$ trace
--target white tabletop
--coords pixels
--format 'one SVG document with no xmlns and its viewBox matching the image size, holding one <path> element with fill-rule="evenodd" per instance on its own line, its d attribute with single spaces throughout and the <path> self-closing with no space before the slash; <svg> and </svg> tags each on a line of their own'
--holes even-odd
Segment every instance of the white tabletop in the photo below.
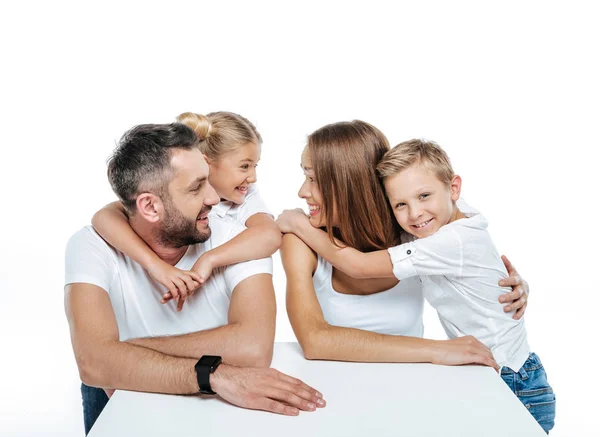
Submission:
<svg viewBox="0 0 600 437">
<path fill-rule="evenodd" d="M 299 378 L 323 393 L 327 406 L 314 412 L 301 412 L 299 416 L 289 417 L 235 407 L 216 397 L 180 396 L 118 391 L 113 396 L 89 434 L 90 437 L 137 436 L 200 436 L 204 437 L 243 436 L 281 436 L 285 437 L 332 436 L 422 436 L 467 437 L 546 436 L 543 430 L 493 369 L 481 366 L 444 366 L 422 364 L 355 363 L 305 360 L 298 343 L 276 343 L 272 367 Z"/>
</svg>

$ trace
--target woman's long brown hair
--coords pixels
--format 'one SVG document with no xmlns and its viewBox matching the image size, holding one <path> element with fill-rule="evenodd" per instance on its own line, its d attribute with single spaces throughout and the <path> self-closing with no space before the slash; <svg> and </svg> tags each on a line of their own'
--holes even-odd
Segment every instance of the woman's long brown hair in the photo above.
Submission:
<svg viewBox="0 0 600 437">
<path fill-rule="evenodd" d="M 322 127 L 308 136 L 308 145 L 316 180 L 322 195 L 326 221 L 326 229 L 331 239 L 338 238 L 345 244 L 365 252 L 384 249 L 399 244 L 400 227 L 395 222 L 381 183 L 376 172 L 376 167 L 380 159 L 391 148 L 386 138 L 377 128 L 363 121 L 355 120 L 350 122 L 335 123 Z M 337 213 L 339 226 L 333 227 L 334 209 Z"/>
</svg>

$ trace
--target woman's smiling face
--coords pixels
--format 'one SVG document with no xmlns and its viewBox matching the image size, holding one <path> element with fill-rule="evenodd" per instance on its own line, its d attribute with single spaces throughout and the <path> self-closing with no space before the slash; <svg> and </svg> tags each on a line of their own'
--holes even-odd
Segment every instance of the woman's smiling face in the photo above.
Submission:
<svg viewBox="0 0 600 437">
<path fill-rule="evenodd" d="M 313 227 L 326 227 L 326 218 L 322 195 L 316 179 L 308 146 L 306 146 L 303 151 L 301 157 L 301 166 L 305 176 L 305 180 L 298 193 L 298 196 L 306 201 L 309 209 L 309 221 Z M 333 227 L 337 225 L 337 218 L 336 209 L 334 205 Z"/>
</svg>

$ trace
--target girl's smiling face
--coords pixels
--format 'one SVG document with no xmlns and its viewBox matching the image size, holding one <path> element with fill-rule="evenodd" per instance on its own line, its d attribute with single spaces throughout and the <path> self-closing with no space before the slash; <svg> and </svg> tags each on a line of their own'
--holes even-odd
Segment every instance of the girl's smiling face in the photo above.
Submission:
<svg viewBox="0 0 600 437">
<path fill-rule="evenodd" d="M 230 201 L 236 204 L 240 204 L 244 202 L 249 186 L 257 181 L 256 167 L 260 159 L 261 152 L 261 148 L 260 144 L 250 142 L 245 145 L 231 152 L 227 153 L 217 160 L 207 159 L 210 167 L 209 181 L 216 191 L 222 200 Z"/>
</svg>

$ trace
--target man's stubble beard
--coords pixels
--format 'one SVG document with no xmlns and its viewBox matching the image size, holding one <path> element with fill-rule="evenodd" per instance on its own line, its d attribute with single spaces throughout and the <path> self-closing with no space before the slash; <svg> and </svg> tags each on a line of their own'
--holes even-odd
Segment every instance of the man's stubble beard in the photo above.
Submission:
<svg viewBox="0 0 600 437">
<path fill-rule="evenodd" d="M 210 238 L 211 232 L 210 226 L 203 232 L 199 231 L 196 226 L 196 219 L 188 219 L 177 209 L 169 198 L 163 202 L 165 209 L 165 218 L 161 227 L 157 232 L 157 238 L 160 243 L 167 247 L 177 248 L 205 242 Z"/>
</svg>

